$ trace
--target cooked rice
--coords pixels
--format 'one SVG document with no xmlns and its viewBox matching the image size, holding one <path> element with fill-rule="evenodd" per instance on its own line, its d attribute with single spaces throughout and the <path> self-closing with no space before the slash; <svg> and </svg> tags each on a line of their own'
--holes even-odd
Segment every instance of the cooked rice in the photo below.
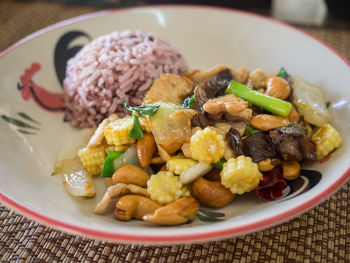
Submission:
<svg viewBox="0 0 350 263">
<path fill-rule="evenodd" d="M 69 60 L 67 64 L 66 77 L 64 81 L 64 89 L 66 109 L 66 120 L 70 121 L 73 126 L 81 128 L 90 127 L 94 127 L 105 118 L 112 113 L 117 113 L 122 116 L 126 113 L 121 103 L 123 99 L 129 104 L 134 106 L 141 104 L 146 93 L 160 73 L 167 73 L 182 74 L 186 72 L 187 68 L 185 61 L 182 55 L 177 51 L 167 42 L 150 33 L 122 31 L 99 37 L 86 46 L 73 58 Z"/>
</svg>

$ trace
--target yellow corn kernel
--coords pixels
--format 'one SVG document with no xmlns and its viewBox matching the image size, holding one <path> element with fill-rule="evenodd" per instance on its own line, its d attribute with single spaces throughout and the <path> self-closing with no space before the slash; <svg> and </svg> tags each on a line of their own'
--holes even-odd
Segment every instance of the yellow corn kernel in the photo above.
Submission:
<svg viewBox="0 0 350 263">
<path fill-rule="evenodd" d="M 183 196 L 186 191 L 182 186 L 181 182 L 179 181 L 179 177 L 174 175 L 172 172 L 166 171 L 161 171 L 156 174 L 151 176 L 147 183 L 147 190 L 150 195 L 151 199 L 161 204 L 168 204 L 178 199 Z"/>
<path fill-rule="evenodd" d="M 213 130 L 207 127 L 203 130 L 196 131 L 194 135 L 192 135 L 190 142 L 190 150 L 192 158 L 201 162 L 212 163 L 218 162 L 224 156 L 225 148 L 225 143 L 222 135 L 218 134 Z"/>
<path fill-rule="evenodd" d="M 175 156 L 171 158 L 166 162 L 166 166 L 168 170 L 169 171 L 171 172 L 179 175 L 180 174 L 193 166 L 198 163 L 197 161 L 183 157 L 179 156 Z"/>
<path fill-rule="evenodd" d="M 182 187 L 182 193 L 181 197 L 190 197 L 191 195 L 191 184 L 189 184 Z"/>
<path fill-rule="evenodd" d="M 223 169 L 220 174 L 221 178 L 221 182 L 225 187 L 230 189 L 233 194 L 242 194 L 250 191 L 254 189 L 259 183 L 263 176 L 260 172 L 256 163 L 253 163 L 251 157 L 242 156 L 238 156 L 240 157 L 230 159 L 223 165 Z"/>
<path fill-rule="evenodd" d="M 313 134 L 312 139 L 316 144 L 316 159 L 319 160 L 323 159 L 325 157 L 335 149 L 339 147 L 341 143 L 342 140 L 338 131 L 329 124 L 325 124 L 320 128 Z"/>
<path fill-rule="evenodd" d="M 105 145 L 105 150 L 107 155 L 109 150 L 110 152 L 111 150 L 113 151 L 124 152 L 132 145 L 128 144 L 125 144 L 121 145 Z"/>
<path fill-rule="evenodd" d="M 104 146 L 100 145 L 102 146 L 92 147 L 86 147 L 80 150 L 79 149 L 78 155 L 83 165 L 89 174 L 94 175 L 98 174 L 101 172 L 105 159 L 106 155 L 105 151 Z"/>
<path fill-rule="evenodd" d="M 139 121 L 142 131 L 144 131 L 150 133 L 152 132 L 151 127 L 147 118 L 148 117 L 141 116 L 140 118 L 139 116 Z"/>
<path fill-rule="evenodd" d="M 129 131 L 133 128 L 133 122 L 132 117 L 128 116 L 121 119 L 118 119 L 108 124 L 104 130 L 104 135 L 108 144 L 113 146 L 113 144 L 118 146 L 120 145 L 131 144 L 135 142 L 135 139 L 129 137 L 128 135 Z"/>
</svg>

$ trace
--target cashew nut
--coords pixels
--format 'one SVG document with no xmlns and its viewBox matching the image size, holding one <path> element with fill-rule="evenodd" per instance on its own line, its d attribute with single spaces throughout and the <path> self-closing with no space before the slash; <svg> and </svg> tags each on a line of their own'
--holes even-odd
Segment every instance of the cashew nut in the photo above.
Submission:
<svg viewBox="0 0 350 263">
<path fill-rule="evenodd" d="M 129 220 L 132 218 L 139 219 L 137 220 L 142 220 L 143 216 L 147 214 L 153 213 L 156 209 L 160 208 L 162 206 L 150 199 L 150 198 L 138 195 L 126 195 L 122 197 L 116 202 L 116 207 L 114 211 L 114 215 L 117 219 L 125 221 Z"/>
<path fill-rule="evenodd" d="M 253 88 L 254 87 L 259 89 L 264 87 L 265 83 L 266 76 L 265 75 L 261 69 L 257 69 L 253 71 L 249 74 L 248 82 L 248 86 Z"/>
<path fill-rule="evenodd" d="M 147 191 L 148 190 L 135 185 L 120 183 L 116 184 L 109 187 L 108 187 L 102 198 L 95 208 L 94 211 L 95 214 L 103 214 L 107 213 L 112 212 L 116 201 L 118 197 L 125 195 L 130 193 L 144 196 L 149 197 L 149 195 Z"/>
<path fill-rule="evenodd" d="M 201 203 L 206 206 L 214 208 L 219 208 L 224 206 L 230 203 L 234 199 L 235 195 L 228 189 L 223 186 L 220 181 L 209 181 L 201 177 L 198 177 L 192 186 L 192 191 L 195 198 Z"/>
<path fill-rule="evenodd" d="M 288 180 L 294 180 L 298 178 L 300 174 L 300 164 L 296 161 L 285 161 L 282 163 L 283 173 L 283 177 Z"/>
<path fill-rule="evenodd" d="M 255 116 L 251 119 L 250 124 L 254 127 L 261 130 L 266 131 L 272 129 L 288 126 L 290 122 L 289 121 L 288 119 L 273 115 L 265 114 L 260 114 Z"/>
<path fill-rule="evenodd" d="M 192 80 L 193 84 L 196 85 L 216 75 L 229 67 L 226 66 L 224 65 L 218 65 L 214 67 L 207 71 L 201 71 L 197 70 L 189 72 L 186 76 L 187 77 Z"/>
<path fill-rule="evenodd" d="M 272 160 L 271 158 L 271 164 L 275 166 L 280 166 L 282 162 L 280 159 L 273 158 Z"/>
<path fill-rule="evenodd" d="M 152 133 L 144 133 L 144 137 L 142 139 L 138 139 L 137 142 L 137 155 L 140 163 L 142 167 L 147 167 L 151 163 L 152 157 L 156 150 L 156 144 Z"/>
<path fill-rule="evenodd" d="M 114 184 L 122 183 L 127 184 L 131 184 L 136 185 L 142 187 L 146 187 L 148 181 L 150 177 L 145 171 L 138 167 L 134 165 L 126 165 L 119 168 L 119 169 L 114 172 L 112 179 Z"/>
<path fill-rule="evenodd" d="M 236 122 L 247 121 L 247 122 L 251 120 L 252 116 L 252 109 L 246 109 L 242 111 L 235 114 L 224 113 L 224 115 L 225 119 L 229 121 Z"/>
<path fill-rule="evenodd" d="M 228 95 L 221 96 L 217 98 L 211 99 L 210 99 L 203 105 L 203 109 L 210 114 L 216 114 L 222 112 L 227 112 L 231 114 L 235 114 L 244 110 L 248 107 L 248 102 L 247 102 L 240 98 L 232 94 L 228 94 Z"/>
<path fill-rule="evenodd" d="M 257 164 L 260 171 L 263 172 L 271 171 L 274 167 L 274 165 L 272 163 L 270 158 L 268 158 L 266 159 L 261 161 Z"/>
<path fill-rule="evenodd" d="M 296 110 L 294 106 L 293 106 L 287 118 L 288 118 L 289 121 L 294 122 L 298 122 L 300 118 L 299 114 Z"/>
<path fill-rule="evenodd" d="M 165 162 L 162 157 L 159 156 L 157 157 L 152 158 L 151 163 L 152 164 L 160 164 L 165 163 Z"/>
<path fill-rule="evenodd" d="M 196 215 L 199 208 L 199 203 L 192 197 L 186 197 L 177 200 L 154 211 L 154 213 L 143 216 L 144 221 L 152 222 L 157 224 L 166 225 L 176 225 L 185 223 L 193 219 Z"/>
<path fill-rule="evenodd" d="M 247 68 L 243 67 L 240 67 L 237 71 L 233 73 L 234 76 L 237 81 L 243 84 L 247 82 L 249 76 L 249 72 Z"/>
<path fill-rule="evenodd" d="M 290 95 L 291 89 L 289 84 L 284 78 L 274 76 L 267 79 L 266 80 L 266 84 L 267 89 L 265 93 L 266 95 L 274 97 L 282 100 L 286 99 Z"/>
<path fill-rule="evenodd" d="M 234 121 L 249 121 L 252 116 L 252 110 L 247 108 L 248 107 L 248 103 L 242 99 L 232 94 L 222 96 L 213 99 L 209 99 L 203 106 L 203 108 L 208 114 L 212 119 L 218 120 L 222 118 L 222 113 L 224 113 L 226 119 Z"/>
</svg>

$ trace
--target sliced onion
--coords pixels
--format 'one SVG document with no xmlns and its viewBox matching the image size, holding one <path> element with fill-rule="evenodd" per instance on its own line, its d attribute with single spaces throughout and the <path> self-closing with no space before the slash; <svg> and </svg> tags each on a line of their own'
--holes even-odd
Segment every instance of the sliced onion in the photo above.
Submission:
<svg viewBox="0 0 350 263">
<path fill-rule="evenodd" d="M 67 159 L 62 162 L 61 169 L 63 176 L 63 183 L 70 194 L 74 196 L 89 197 L 94 197 L 96 193 L 94 184 L 91 175 L 89 175 L 83 166 L 79 158 L 77 156 L 71 159 Z"/>
<path fill-rule="evenodd" d="M 300 114 L 304 116 L 305 121 L 317 126 L 320 127 L 327 123 L 331 122 L 331 117 L 329 112 L 326 106 L 326 100 L 325 102 L 323 91 L 319 88 L 298 77 L 293 79 L 293 95 L 294 97 L 293 102 L 296 106 Z"/>
<path fill-rule="evenodd" d="M 117 158 L 113 161 L 113 165 L 114 171 L 118 169 L 122 166 L 124 159 L 124 154 L 125 156 L 124 152 L 122 155 Z"/>
<path fill-rule="evenodd" d="M 140 167 L 141 167 L 139 161 L 137 154 L 137 151 L 136 144 L 132 144 L 124 154 L 122 165 L 122 166 L 127 165 L 134 165 Z"/>
<path fill-rule="evenodd" d="M 136 144 L 132 144 L 128 149 L 121 157 L 115 160 L 113 164 L 115 170 L 119 169 L 121 166 L 128 165 L 134 165 L 142 169 L 150 175 L 154 173 L 150 167 L 145 167 L 145 168 L 140 165 L 139 160 L 137 154 L 137 149 Z"/>
<path fill-rule="evenodd" d="M 213 168 L 211 165 L 204 162 L 199 162 L 199 163 L 193 166 L 182 173 L 180 174 L 179 178 L 181 183 L 185 185 L 186 184 L 192 183 L 197 178 L 206 174 Z"/>
</svg>

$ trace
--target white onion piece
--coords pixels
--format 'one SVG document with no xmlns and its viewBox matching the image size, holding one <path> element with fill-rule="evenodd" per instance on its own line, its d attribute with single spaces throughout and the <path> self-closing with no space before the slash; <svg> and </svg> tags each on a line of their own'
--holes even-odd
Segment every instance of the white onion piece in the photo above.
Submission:
<svg viewBox="0 0 350 263">
<path fill-rule="evenodd" d="M 180 181 L 183 185 L 191 183 L 197 178 L 204 175 L 210 171 L 213 167 L 211 165 L 204 162 L 199 162 L 199 163 L 193 166 L 185 171 L 181 173 L 179 177 Z"/>
<path fill-rule="evenodd" d="M 94 184 L 92 178 L 92 176 L 88 174 L 78 157 L 74 157 L 74 158 L 63 161 L 61 168 L 63 176 L 63 183 L 70 194 L 74 196 L 89 197 L 94 197 L 96 193 Z"/>
<path fill-rule="evenodd" d="M 121 166 L 128 165 L 134 165 L 142 169 L 150 175 L 154 173 L 150 167 L 147 167 L 145 168 L 140 165 L 139 160 L 137 154 L 137 149 L 136 144 L 132 144 L 128 149 L 122 156 L 114 161 L 113 165 L 115 170 L 119 169 Z"/>
<path fill-rule="evenodd" d="M 124 160 L 124 153 L 121 155 L 113 161 L 113 166 L 114 170 L 115 170 L 119 169 L 122 165 Z"/>
<path fill-rule="evenodd" d="M 140 167 L 141 167 L 139 161 L 137 154 L 137 151 L 136 144 L 134 144 L 130 146 L 127 151 L 125 151 L 122 164 L 121 166 L 128 165 L 134 165 Z"/>
<path fill-rule="evenodd" d="M 305 121 L 317 126 L 320 127 L 330 122 L 331 120 L 331 116 L 326 106 L 326 100 L 325 102 L 323 91 L 319 88 L 298 77 L 293 79 L 293 95 L 294 97 L 293 102 L 296 106 L 300 114 L 304 116 Z"/>
</svg>

